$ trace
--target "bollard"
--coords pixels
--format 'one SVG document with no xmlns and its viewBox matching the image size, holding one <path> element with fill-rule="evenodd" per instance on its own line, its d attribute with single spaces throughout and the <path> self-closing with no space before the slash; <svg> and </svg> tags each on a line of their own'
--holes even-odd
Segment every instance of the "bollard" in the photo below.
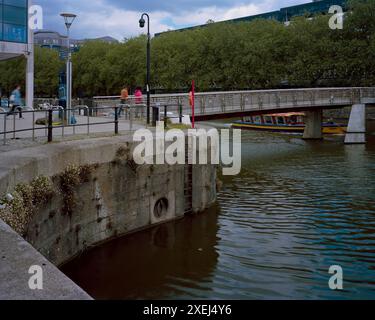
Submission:
<svg viewBox="0 0 375 320">
<path fill-rule="evenodd" d="M 182 124 L 182 106 L 183 105 L 179 104 L 179 123 Z"/>
<path fill-rule="evenodd" d="M 159 108 L 160 107 L 156 106 L 151 107 L 153 108 L 152 121 L 152 126 L 156 126 L 156 124 L 159 119 Z"/>
<path fill-rule="evenodd" d="M 167 128 L 167 107 L 165 104 L 164 109 L 164 128 Z"/>
<path fill-rule="evenodd" d="M 48 111 L 48 142 L 52 142 L 52 135 L 53 125 L 52 121 L 53 117 L 53 111 L 54 110 L 50 109 Z"/>
<path fill-rule="evenodd" d="M 115 134 L 117 135 L 119 133 L 118 122 L 118 108 L 116 105 L 115 110 L 115 122 L 114 120 L 115 128 Z"/>
</svg>

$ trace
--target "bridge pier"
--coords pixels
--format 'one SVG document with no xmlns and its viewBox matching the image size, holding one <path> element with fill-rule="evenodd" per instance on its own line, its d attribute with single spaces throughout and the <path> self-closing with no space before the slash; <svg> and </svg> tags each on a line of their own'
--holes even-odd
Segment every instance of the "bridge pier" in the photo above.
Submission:
<svg viewBox="0 0 375 320">
<path fill-rule="evenodd" d="M 318 110 L 306 111 L 305 114 L 305 128 L 303 136 L 303 139 L 322 139 L 322 109 L 316 109 Z"/>
<path fill-rule="evenodd" d="M 366 143 L 366 136 L 365 138 L 366 130 L 366 104 L 356 104 L 352 106 L 352 107 L 346 134 L 345 139 L 345 144 L 362 144 Z"/>
</svg>

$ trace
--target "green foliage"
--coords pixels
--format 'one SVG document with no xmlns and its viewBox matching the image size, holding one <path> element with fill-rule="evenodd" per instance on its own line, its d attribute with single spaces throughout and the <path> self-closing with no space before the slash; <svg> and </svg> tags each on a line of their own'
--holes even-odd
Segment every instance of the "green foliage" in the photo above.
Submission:
<svg viewBox="0 0 375 320">
<path fill-rule="evenodd" d="M 21 183 L 15 186 L 14 190 L 12 193 L 12 198 L 10 201 L 5 195 L 0 201 L 3 207 L 0 210 L 0 217 L 16 231 L 21 235 L 25 235 L 29 224 L 37 210 L 49 202 L 55 193 L 51 180 L 48 177 L 40 176 L 31 181 L 29 184 Z"/>
<path fill-rule="evenodd" d="M 57 96 L 58 88 L 58 75 L 60 71 L 64 68 L 64 63 L 60 59 L 57 51 L 44 48 L 35 47 L 35 95 L 38 96 L 54 97 Z"/>
<path fill-rule="evenodd" d="M 69 165 L 62 173 L 53 177 L 53 180 L 56 180 L 63 198 L 62 214 L 70 216 L 72 215 L 73 211 L 77 204 L 77 201 L 75 195 L 75 189 L 80 185 L 89 181 L 91 174 L 97 167 L 97 165 L 85 165 L 81 166 Z"/>
<path fill-rule="evenodd" d="M 345 15 L 344 30 L 331 30 L 328 25 L 329 15 L 315 17 L 311 20 L 301 17 L 293 20 L 289 26 L 272 20 L 255 20 L 251 22 L 212 24 L 206 27 L 179 32 L 171 32 L 152 39 L 151 48 L 151 88 L 169 91 L 183 90 L 187 91 L 192 79 L 196 81 L 198 90 L 225 90 L 275 88 L 285 84 L 296 87 L 317 86 L 368 86 L 375 85 L 375 0 L 349 0 L 350 11 Z M 118 44 L 108 44 L 101 42 L 87 42 L 78 52 L 73 54 L 74 93 L 85 96 L 102 95 L 118 95 L 125 84 L 132 90 L 137 86 L 144 86 L 146 75 L 146 36 L 135 37 Z M 52 95 L 56 92 L 58 72 L 62 65 L 54 51 L 43 49 L 36 49 L 36 95 Z M 9 91 L 17 82 L 24 83 L 24 59 L 16 59 L 11 61 L 0 63 L 0 86 Z"/>
</svg>

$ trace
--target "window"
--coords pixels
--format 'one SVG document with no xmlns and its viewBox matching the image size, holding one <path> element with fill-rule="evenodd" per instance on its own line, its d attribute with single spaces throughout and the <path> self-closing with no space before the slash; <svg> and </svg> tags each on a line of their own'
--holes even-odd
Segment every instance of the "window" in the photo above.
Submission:
<svg viewBox="0 0 375 320">
<path fill-rule="evenodd" d="M 3 40 L 5 41 L 16 42 L 25 43 L 26 41 L 26 28 L 27 27 L 23 26 L 8 24 L 3 24 Z"/>
<path fill-rule="evenodd" d="M 11 6 L 4 5 L 3 8 L 3 23 L 6 23 L 20 25 L 25 26 L 27 17 L 25 8 L 23 8 Z"/>
<path fill-rule="evenodd" d="M 6 5 L 16 6 L 18 7 L 27 8 L 27 0 L 2 0 L 2 1 L 0 0 L 0 4 L 2 2 Z"/>
<path fill-rule="evenodd" d="M 261 124 L 262 123 L 261 118 L 260 116 L 256 116 L 254 117 L 253 117 L 255 125 L 256 124 Z"/>
<path fill-rule="evenodd" d="M 26 43 L 27 41 L 27 34 L 28 12 L 28 0 L 0 0 L 0 40 L 13 42 Z"/>
<path fill-rule="evenodd" d="M 282 117 L 277 117 L 277 124 L 284 124 L 284 118 Z"/>
<path fill-rule="evenodd" d="M 265 116 L 264 119 L 266 124 L 273 124 L 272 117 L 270 116 Z"/>
</svg>

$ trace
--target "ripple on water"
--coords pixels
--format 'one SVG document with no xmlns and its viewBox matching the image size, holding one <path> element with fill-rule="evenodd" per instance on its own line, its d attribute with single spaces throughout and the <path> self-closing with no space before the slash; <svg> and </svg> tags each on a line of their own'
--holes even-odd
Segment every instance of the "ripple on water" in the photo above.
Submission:
<svg viewBox="0 0 375 320">
<path fill-rule="evenodd" d="M 62 269 L 96 298 L 146 298 L 289 299 L 342 299 L 375 298 L 375 137 L 370 137 L 367 146 L 344 146 L 341 138 L 332 137 L 322 142 L 306 142 L 295 136 L 287 136 L 254 132 L 243 132 L 242 156 L 242 173 L 235 177 L 224 177 L 224 188 L 218 195 L 218 206 L 208 212 L 170 224 L 173 230 L 173 244 L 168 248 L 160 247 L 153 239 L 152 234 L 156 231 L 149 230 L 108 243 L 85 254 Z M 335 264 L 342 265 L 344 272 L 344 291 L 331 291 L 328 287 L 328 267 Z M 97 263 L 97 256 L 108 259 L 103 264 Z M 82 265 L 86 267 L 84 272 L 77 271 Z M 110 274 L 122 274 L 122 278 L 117 277 Z M 89 285 L 99 278 L 95 286 Z"/>
</svg>

